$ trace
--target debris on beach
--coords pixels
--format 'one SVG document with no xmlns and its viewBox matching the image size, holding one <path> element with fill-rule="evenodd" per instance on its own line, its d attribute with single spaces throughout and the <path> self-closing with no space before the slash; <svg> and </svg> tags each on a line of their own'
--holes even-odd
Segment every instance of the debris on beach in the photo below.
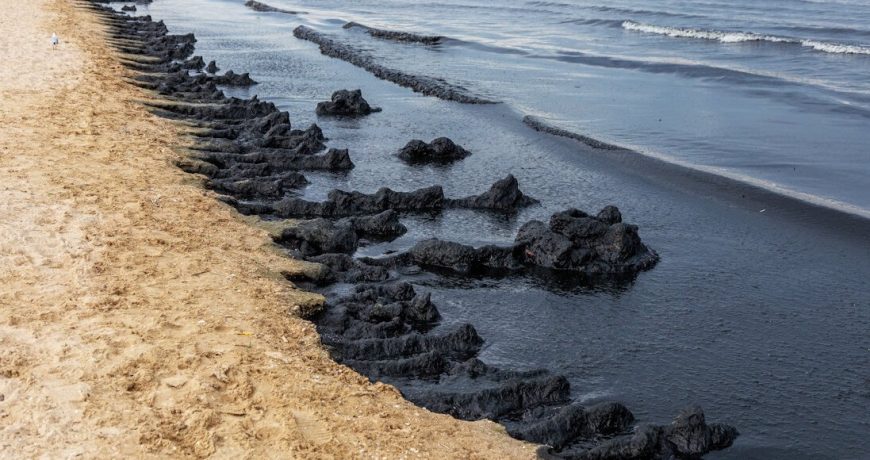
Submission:
<svg viewBox="0 0 870 460">
<path fill-rule="evenodd" d="M 183 170 L 203 176 L 203 183 L 241 212 L 271 218 L 296 218 L 273 237 L 276 243 L 313 267 L 302 274 L 288 275 L 295 282 L 317 286 L 344 283 L 355 285 L 330 298 L 326 307 L 307 312 L 332 357 L 371 379 L 393 384 L 409 400 L 425 408 L 466 420 L 490 419 L 502 423 L 513 437 L 550 446 L 552 455 L 565 458 L 596 459 L 694 458 L 730 446 L 738 435 L 736 428 L 707 422 L 700 408 L 692 407 L 679 414 L 672 424 L 635 426 L 635 417 L 627 407 L 614 401 L 587 406 L 572 400 L 568 378 L 543 369 L 521 371 L 493 366 L 478 359 L 485 340 L 471 324 L 442 325 L 442 316 L 428 292 L 418 292 L 401 275 L 419 270 L 449 270 L 461 275 L 506 271 L 523 277 L 541 271 L 575 276 L 624 277 L 652 268 L 659 256 L 641 241 L 638 227 L 625 223 L 619 209 L 610 205 L 594 215 L 573 208 L 552 214 L 547 223 L 533 219 L 520 227 L 512 245 L 474 247 L 442 240 L 421 240 L 406 251 L 376 259 L 353 257 L 365 241 L 391 241 L 409 231 L 400 218 L 410 213 L 434 213 L 453 208 L 510 215 L 539 201 L 521 192 L 518 179 L 509 174 L 478 195 L 449 199 L 440 184 L 409 191 L 397 191 L 384 187 L 373 193 L 333 189 L 324 201 L 308 201 L 298 195 L 309 182 L 303 173 L 309 170 L 344 172 L 354 167 L 347 149 L 327 148 L 325 135 L 317 125 L 294 130 L 289 115 L 268 101 L 227 97 L 217 85 L 253 82 L 249 75 L 228 72 L 218 77 L 214 60 L 204 67 L 202 56 L 193 56 L 195 36 L 169 34 L 164 24 L 147 17 L 132 17 L 93 3 L 92 9 L 102 16 L 120 51 L 132 57 L 123 63 L 139 73 L 129 82 L 160 95 L 162 99 L 146 103 L 154 113 L 189 125 L 191 155 L 177 164 Z M 430 143 L 411 141 L 399 156 L 408 161 L 451 161 L 468 157 L 468 151 L 444 137 Z M 337 91 L 329 102 L 318 104 L 318 114 L 359 116 L 374 111 L 357 91 Z M 487 103 L 442 82 L 392 75 L 418 91 L 464 102 Z M 302 27 L 295 29 L 298 37 L 318 42 L 326 55 L 353 52 L 312 30 Z M 371 63 L 355 54 L 341 57 L 371 67 Z M 165 382 L 172 388 L 184 386 L 182 378 Z M 240 407 L 225 412 L 240 416 L 247 413 Z M 226 379 L 226 370 L 217 370 L 216 380 Z M 204 68 L 209 75 L 189 72 Z M 258 10 L 258 1 L 247 5 Z"/>
</svg>

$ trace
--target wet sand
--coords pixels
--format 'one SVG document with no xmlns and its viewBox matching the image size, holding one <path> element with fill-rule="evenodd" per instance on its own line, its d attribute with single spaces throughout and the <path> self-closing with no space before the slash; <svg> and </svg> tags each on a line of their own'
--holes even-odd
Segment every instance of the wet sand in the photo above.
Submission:
<svg viewBox="0 0 870 460">
<path fill-rule="evenodd" d="M 137 99 L 146 98 L 123 81 L 125 71 L 103 41 L 102 30 L 92 15 L 72 2 L 0 2 L 0 27 L 4 32 L 0 60 L 0 263 L 0 452 L 11 457 L 308 457 L 327 458 L 378 457 L 493 458 L 532 457 L 534 446 L 510 439 L 495 422 L 462 422 L 412 406 L 390 386 L 375 383 L 332 361 L 323 349 L 312 324 L 293 316 L 294 311 L 318 307 L 323 298 L 293 288 L 281 274 L 303 270 L 302 264 L 278 255 L 265 228 L 253 227 L 172 164 L 184 154 L 171 147 L 179 144 L 176 127 L 147 113 Z M 48 38 L 54 31 L 61 37 L 60 47 L 52 50 Z"/>
</svg>

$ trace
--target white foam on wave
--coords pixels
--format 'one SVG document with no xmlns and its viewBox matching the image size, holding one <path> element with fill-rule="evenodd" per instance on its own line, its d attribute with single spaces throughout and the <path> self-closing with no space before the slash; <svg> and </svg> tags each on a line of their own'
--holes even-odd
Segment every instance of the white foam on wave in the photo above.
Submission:
<svg viewBox="0 0 870 460">
<path fill-rule="evenodd" d="M 755 41 L 789 42 L 793 41 L 785 38 L 742 32 L 731 32 L 711 31 L 699 29 L 670 27 L 645 24 L 629 21 L 624 21 L 621 26 L 627 30 L 663 35 L 671 37 L 688 38 L 694 38 L 710 40 L 715 40 L 726 43 L 733 43 Z"/>
<path fill-rule="evenodd" d="M 583 394 L 576 398 L 577 402 L 582 403 L 586 403 L 592 401 L 597 401 L 614 397 L 614 392 L 608 389 L 598 390 L 588 392 Z"/>
<path fill-rule="evenodd" d="M 801 46 L 810 47 L 816 50 L 836 54 L 857 54 L 870 55 L 870 48 L 860 46 L 831 43 L 809 40 L 801 40 Z"/>
<path fill-rule="evenodd" d="M 791 44 L 799 45 L 823 52 L 837 54 L 857 54 L 870 55 L 870 48 L 856 45 L 850 45 L 810 40 L 800 40 L 792 38 L 769 35 L 758 34 L 750 32 L 732 32 L 663 26 L 645 24 L 632 21 L 624 21 L 621 26 L 627 30 L 661 35 L 678 38 L 693 38 L 718 41 L 724 43 L 759 42 L 765 42 Z"/>
</svg>

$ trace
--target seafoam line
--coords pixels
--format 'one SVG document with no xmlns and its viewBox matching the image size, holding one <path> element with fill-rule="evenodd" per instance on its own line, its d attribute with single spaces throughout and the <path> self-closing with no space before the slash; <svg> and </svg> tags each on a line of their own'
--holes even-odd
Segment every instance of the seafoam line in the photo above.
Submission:
<svg viewBox="0 0 870 460">
<path fill-rule="evenodd" d="M 735 32 L 651 25 L 632 21 L 624 21 L 621 26 L 627 30 L 678 38 L 688 38 L 710 40 L 725 43 L 758 42 L 765 42 L 781 44 L 798 45 L 826 53 L 839 54 L 870 55 L 870 47 L 855 45 L 826 42 L 817 40 L 802 39 L 736 31 Z"/>
</svg>

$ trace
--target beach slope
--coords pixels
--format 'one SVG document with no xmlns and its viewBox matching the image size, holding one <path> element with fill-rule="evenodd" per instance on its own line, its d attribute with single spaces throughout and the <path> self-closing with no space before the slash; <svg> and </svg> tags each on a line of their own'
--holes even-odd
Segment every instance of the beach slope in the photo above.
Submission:
<svg viewBox="0 0 870 460">
<path fill-rule="evenodd" d="M 135 99 L 148 97 L 124 83 L 125 70 L 106 45 L 103 30 L 87 10 L 71 1 L 36 0 L 25 2 L 0 1 L 0 189 L 0 453 L 9 458 L 133 457 L 334 458 L 501 458 L 532 457 L 535 447 L 509 438 L 495 422 L 463 422 L 410 405 L 391 387 L 370 381 L 328 358 L 312 325 L 292 313 L 318 306 L 321 297 L 295 289 L 281 275 L 303 267 L 273 250 L 266 230 L 248 224 L 173 164 L 183 143 L 174 125 L 150 115 Z M 55 50 L 48 41 L 53 31 L 61 38 Z"/>
</svg>

